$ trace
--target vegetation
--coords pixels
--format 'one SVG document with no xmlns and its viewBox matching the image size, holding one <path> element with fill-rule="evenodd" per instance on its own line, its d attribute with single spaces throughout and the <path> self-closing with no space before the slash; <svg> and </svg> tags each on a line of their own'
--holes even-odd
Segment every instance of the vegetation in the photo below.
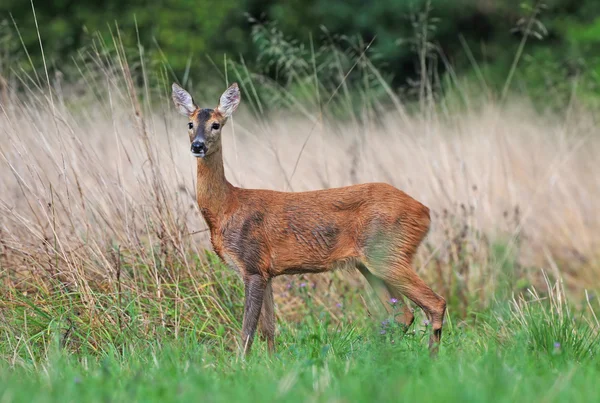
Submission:
<svg viewBox="0 0 600 403">
<path fill-rule="evenodd" d="M 107 400 L 178 400 L 202 397 L 208 400 L 335 400 L 466 399 L 477 401 L 525 399 L 551 401 L 595 398 L 599 349 L 598 301 L 594 292 L 600 289 L 599 218 L 596 213 L 600 187 L 595 170 L 600 148 L 594 112 L 580 107 L 578 87 L 572 87 L 567 108 L 551 115 L 509 89 L 499 95 L 479 94 L 459 76 L 440 81 L 424 40 L 415 50 L 422 58 L 411 104 L 396 93 L 389 77 L 368 54 L 329 43 L 313 49 L 288 39 L 269 24 L 253 26 L 252 37 L 259 50 L 254 60 L 229 60 L 205 78 L 211 85 L 187 82 L 198 104 L 212 108 L 226 84 L 236 79 L 242 87 L 242 106 L 223 133 L 226 175 L 235 185 L 297 191 L 371 181 L 389 182 L 431 207 L 433 226 L 417 257 L 418 272 L 449 304 L 440 356 L 434 361 L 427 355 L 427 324 L 422 315 L 405 336 L 371 298 L 363 279 L 354 271 L 280 278 L 275 281 L 278 353 L 269 358 L 264 344 L 257 343 L 249 362 L 239 358 L 239 336 L 243 297 L 242 282 L 208 250 L 206 227 L 194 202 L 194 159 L 190 156 L 185 121 L 174 112 L 169 97 L 173 74 L 168 66 L 153 66 L 153 54 L 129 51 L 126 30 L 95 41 L 57 74 L 51 63 L 40 69 L 11 68 L 0 97 L 0 401 Z M 506 87 L 525 71 L 526 54 L 517 52 Z M 559 96 L 548 92 L 546 105 Z"/>
<path fill-rule="evenodd" d="M 589 323 L 568 311 L 560 285 L 549 284 L 546 293 L 550 299 L 531 298 L 514 301 L 471 324 L 448 321 L 440 355 L 437 359 L 429 358 L 426 343 L 428 330 L 421 325 L 405 335 L 392 322 L 382 321 L 377 330 L 373 324 L 332 323 L 334 316 L 324 307 L 314 310 L 297 324 L 281 323 L 279 330 L 279 351 L 272 357 L 267 356 L 266 343 L 257 343 L 253 356 L 247 361 L 241 360 L 223 335 L 198 339 L 199 332 L 186 332 L 174 338 L 172 334 L 146 340 L 129 336 L 121 340 L 106 340 L 107 350 L 98 353 L 68 354 L 63 343 L 65 331 L 53 326 L 45 330 L 53 336 L 45 352 L 35 349 L 35 341 L 15 338 L 11 332 L 2 344 L 27 350 L 34 355 L 42 353 L 42 357 L 14 357 L 0 366 L 0 395 L 4 401 L 154 401 L 206 400 L 213 401 L 373 401 L 424 400 L 445 399 L 449 401 L 548 401 L 596 400 L 597 391 L 594 385 L 600 371 L 598 366 L 599 338 L 591 329 L 599 323 Z"/>
<path fill-rule="evenodd" d="M 575 86 L 584 102 L 595 104 L 600 70 L 600 60 L 594 52 L 600 40 L 600 6 L 596 0 L 567 0 L 500 0 L 496 1 L 464 0 L 450 2 L 438 0 L 386 0 L 371 2 L 336 0 L 285 1 L 279 0 L 244 0 L 212 1 L 167 0 L 147 2 L 138 0 L 49 1 L 34 2 L 37 25 L 29 1 L 5 0 L 0 7 L 0 49 L 4 60 L 23 61 L 19 66 L 0 63 L 0 73 L 7 75 L 11 69 L 30 71 L 42 65 L 37 28 L 43 40 L 47 65 L 52 75 L 58 70 L 71 79 L 73 75 L 65 71 L 71 58 L 79 61 L 97 50 L 94 42 L 100 41 L 108 48 L 114 50 L 113 36 L 118 36 L 129 56 L 145 53 L 147 68 L 158 69 L 165 67 L 172 78 L 177 77 L 185 84 L 192 82 L 200 87 L 213 83 L 208 77 L 222 70 L 224 58 L 245 62 L 252 71 L 259 71 L 282 84 L 288 82 L 275 63 L 295 56 L 298 50 L 313 51 L 335 45 L 354 58 L 365 51 L 392 89 L 403 88 L 409 96 L 416 97 L 413 90 L 422 75 L 423 60 L 427 59 L 436 75 L 436 91 L 443 91 L 445 80 L 463 79 L 489 93 L 502 93 L 509 75 L 515 66 L 515 53 L 520 55 L 510 89 L 543 100 L 549 92 L 557 106 L 562 107 L 569 102 Z M 257 41 L 256 34 L 265 29 L 276 29 L 276 54 L 264 55 L 264 41 Z"/>
</svg>

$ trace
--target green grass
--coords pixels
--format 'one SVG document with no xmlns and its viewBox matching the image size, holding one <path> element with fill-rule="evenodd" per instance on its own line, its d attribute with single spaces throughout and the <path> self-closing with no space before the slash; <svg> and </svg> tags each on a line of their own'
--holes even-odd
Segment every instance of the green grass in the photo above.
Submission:
<svg viewBox="0 0 600 403">
<path fill-rule="evenodd" d="M 2 344 L 4 359 L 0 365 L 0 402 L 93 401 L 368 401 L 598 401 L 597 380 L 600 376 L 598 336 L 591 322 L 567 308 L 555 290 L 549 287 L 549 297 L 513 301 L 512 306 L 500 306 L 466 323 L 448 319 L 439 356 L 430 359 L 427 348 L 428 331 L 418 314 L 418 324 L 405 335 L 395 326 L 364 317 L 353 324 L 343 321 L 335 325 L 325 310 L 317 308 L 297 323 L 278 323 L 278 352 L 272 357 L 267 354 L 265 343 L 257 340 L 252 356 L 246 361 L 241 359 L 235 346 L 221 342 L 230 339 L 226 336 L 204 337 L 192 331 L 185 332 L 177 339 L 167 333 L 161 338 L 110 346 L 98 354 L 70 353 L 60 346 L 60 337 L 50 337 L 45 352 L 40 359 L 11 358 L 7 343 Z"/>
</svg>

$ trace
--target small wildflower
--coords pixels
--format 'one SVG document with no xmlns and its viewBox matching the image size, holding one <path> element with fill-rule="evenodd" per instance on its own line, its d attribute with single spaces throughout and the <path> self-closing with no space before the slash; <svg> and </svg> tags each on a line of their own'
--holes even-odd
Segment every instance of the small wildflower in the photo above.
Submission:
<svg viewBox="0 0 600 403">
<path fill-rule="evenodd" d="M 292 288 L 292 284 L 290 283 L 288 283 L 286 287 L 288 288 L 286 289 L 291 289 Z"/>
<path fill-rule="evenodd" d="M 342 304 L 341 303 L 337 303 L 336 305 L 338 308 L 342 308 Z"/>
<path fill-rule="evenodd" d="M 390 304 L 394 305 L 398 303 L 398 299 L 394 298 L 391 298 L 390 300 Z"/>
<path fill-rule="evenodd" d="M 300 283 L 299 287 L 302 288 L 306 287 L 306 283 L 302 282 L 303 283 Z"/>
<path fill-rule="evenodd" d="M 389 325 L 389 320 L 385 320 L 381 322 L 381 325 L 385 327 Z"/>
<path fill-rule="evenodd" d="M 558 350 L 559 348 L 560 350 L 561 344 L 560 342 L 559 342 L 555 342 L 554 345 L 554 349 Z"/>
<path fill-rule="evenodd" d="M 381 330 L 380 333 L 381 335 L 385 335 L 386 334 L 386 330 Z"/>
</svg>

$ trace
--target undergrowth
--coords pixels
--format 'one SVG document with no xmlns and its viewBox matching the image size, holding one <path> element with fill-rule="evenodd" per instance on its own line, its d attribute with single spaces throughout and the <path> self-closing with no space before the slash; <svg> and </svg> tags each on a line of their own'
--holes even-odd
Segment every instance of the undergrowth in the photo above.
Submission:
<svg viewBox="0 0 600 403">
<path fill-rule="evenodd" d="M 447 321 L 440 354 L 435 360 L 429 357 L 426 345 L 428 324 L 416 326 L 405 333 L 393 328 L 393 321 L 384 321 L 379 325 L 371 321 L 335 324 L 323 306 L 295 323 L 279 322 L 277 338 L 277 353 L 269 357 L 265 342 L 258 342 L 252 356 L 244 360 L 235 349 L 231 349 L 223 335 L 202 338 L 192 330 L 183 332 L 177 339 L 170 335 L 123 344 L 116 341 L 100 353 L 84 352 L 71 355 L 62 343 L 62 332 L 45 329 L 52 334 L 47 350 L 34 359 L 3 360 L 0 366 L 0 398 L 4 401 L 171 401 L 192 400 L 215 401 L 398 401 L 444 399 L 455 401 L 553 401 L 592 400 L 596 398 L 595 380 L 600 373 L 597 359 L 600 349 L 597 324 L 585 321 L 595 316 L 591 303 L 581 317 L 567 309 L 560 285 L 548 284 L 545 300 L 532 291 L 532 298 L 515 300 L 512 307 L 499 308 L 471 323 Z M 20 343 L 33 353 L 39 346 L 29 340 L 5 340 L 1 351 L 8 353 L 10 343 Z"/>
</svg>

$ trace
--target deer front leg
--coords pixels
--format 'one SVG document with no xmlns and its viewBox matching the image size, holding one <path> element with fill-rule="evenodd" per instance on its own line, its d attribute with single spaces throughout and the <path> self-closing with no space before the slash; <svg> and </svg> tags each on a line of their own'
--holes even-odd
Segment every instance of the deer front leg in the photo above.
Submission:
<svg viewBox="0 0 600 403">
<path fill-rule="evenodd" d="M 265 290 L 267 287 L 267 281 L 259 274 L 248 274 L 244 280 L 245 284 L 245 303 L 242 330 L 242 343 L 245 356 L 249 355 L 253 341 L 262 307 Z"/>
<path fill-rule="evenodd" d="M 267 341 L 269 353 L 273 354 L 275 352 L 274 343 L 275 323 L 274 306 L 272 286 L 272 281 L 269 280 L 265 289 L 259 323 L 260 327 L 260 331 L 262 335 Z"/>
</svg>

